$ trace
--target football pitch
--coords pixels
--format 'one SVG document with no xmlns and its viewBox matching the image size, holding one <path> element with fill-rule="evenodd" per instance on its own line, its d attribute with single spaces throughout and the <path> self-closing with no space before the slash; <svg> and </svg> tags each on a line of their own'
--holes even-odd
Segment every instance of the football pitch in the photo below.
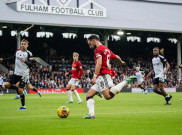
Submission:
<svg viewBox="0 0 182 135">
<path fill-rule="evenodd" d="M 0 96 L 0 135 L 68 135 L 182 135 L 182 101 L 179 100 L 182 99 L 182 93 L 172 93 L 173 97 L 171 101 L 173 105 L 169 106 L 165 106 L 163 97 L 155 94 L 151 93 L 147 96 L 141 93 L 122 93 L 117 95 L 114 99 L 110 100 L 103 100 L 96 96 L 94 97 L 95 101 L 95 111 L 96 119 L 82 119 L 83 116 L 88 113 L 88 112 L 85 100 L 85 94 L 81 94 L 81 98 L 85 101 L 81 104 L 77 104 L 77 101 L 74 95 L 73 96 L 75 102 L 72 104 L 67 104 L 68 99 L 67 94 L 44 94 L 41 98 L 36 94 L 26 95 L 26 103 L 27 111 L 18 111 L 20 104 L 20 100 L 14 100 L 15 94 L 4 95 Z M 61 106 L 67 106 L 70 110 L 70 114 L 68 118 L 59 118 L 57 115 L 57 109 Z"/>
</svg>

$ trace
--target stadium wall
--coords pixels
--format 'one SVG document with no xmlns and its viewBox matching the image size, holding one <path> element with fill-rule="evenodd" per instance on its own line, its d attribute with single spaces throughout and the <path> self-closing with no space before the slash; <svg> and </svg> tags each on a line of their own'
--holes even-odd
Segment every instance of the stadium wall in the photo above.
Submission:
<svg viewBox="0 0 182 135">
<path fill-rule="evenodd" d="M 85 9 L 87 11 L 91 11 L 92 14 L 88 15 L 83 15 L 83 13 L 78 11 L 73 14 L 69 13 L 51 13 L 52 10 L 48 10 L 47 6 L 60 9 L 62 7 L 55 2 L 65 2 L 65 0 L 49 0 L 51 5 L 43 4 L 41 0 L 36 0 L 35 4 L 30 4 L 32 0 L 0 0 L 0 13 L 5 13 L 0 15 L 0 22 L 9 23 L 29 24 L 46 25 L 56 26 L 77 27 L 97 28 L 118 29 L 140 30 L 153 31 L 182 32 L 182 13 L 182 4 L 181 0 L 120 0 L 92 0 L 94 1 L 93 5 L 87 4 L 87 6 L 81 7 L 76 7 L 76 4 L 74 0 L 69 0 L 70 3 L 63 8 L 67 8 L 74 7 L 71 9 L 81 10 Z M 23 5 L 19 7 L 24 9 L 18 9 L 17 3 L 18 1 L 25 4 L 29 4 L 29 6 L 35 6 L 37 5 L 45 8 L 34 8 L 33 10 L 29 8 L 25 8 Z M 80 6 L 90 2 L 89 0 L 79 0 Z M 106 12 L 103 17 L 102 14 L 97 14 L 96 11 Z"/>
<path fill-rule="evenodd" d="M 168 92 L 182 92 L 182 89 L 182 88 L 164 88 L 165 91 Z M 131 92 L 134 93 L 141 93 L 142 90 L 139 88 L 132 88 Z M 148 88 L 149 93 L 150 92 L 153 92 L 153 88 Z M 179 90 L 176 89 L 181 89 Z M 181 91 L 180 91 L 180 90 L 181 90 Z"/>
<path fill-rule="evenodd" d="M 65 89 L 36 89 L 42 93 L 47 94 L 56 94 L 65 93 L 68 91 Z M 125 88 L 120 92 L 135 93 L 140 93 L 143 91 L 139 88 Z M 168 92 L 182 92 L 182 88 L 165 88 L 165 91 Z M 16 91 L 11 89 L 9 89 L 7 93 L 7 90 L 3 90 L 3 93 L 8 94 L 16 94 Z M 89 89 L 85 89 L 79 88 L 75 90 L 79 91 L 77 92 L 80 93 L 87 93 Z M 27 89 L 27 93 L 33 94 L 37 93 L 35 92 Z M 148 88 L 148 90 L 151 94 L 153 92 L 153 88 Z"/>
</svg>

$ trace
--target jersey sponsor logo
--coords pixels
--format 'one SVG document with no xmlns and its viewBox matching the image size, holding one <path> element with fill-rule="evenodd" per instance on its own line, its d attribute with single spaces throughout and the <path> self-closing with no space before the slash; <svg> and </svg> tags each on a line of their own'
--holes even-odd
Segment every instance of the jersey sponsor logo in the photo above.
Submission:
<svg viewBox="0 0 182 135">
<path fill-rule="evenodd" d="M 110 51 L 107 49 L 105 49 L 104 52 L 105 56 L 108 52 L 110 55 Z"/>
</svg>

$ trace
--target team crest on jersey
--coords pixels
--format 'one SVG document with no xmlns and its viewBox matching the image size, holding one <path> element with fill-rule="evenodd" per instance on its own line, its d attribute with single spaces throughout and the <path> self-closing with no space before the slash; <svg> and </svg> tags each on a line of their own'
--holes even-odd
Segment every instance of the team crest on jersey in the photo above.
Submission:
<svg viewBox="0 0 182 135">
<path fill-rule="evenodd" d="M 105 49 L 104 52 L 105 55 L 107 52 L 110 54 L 110 51 L 107 49 Z"/>
</svg>

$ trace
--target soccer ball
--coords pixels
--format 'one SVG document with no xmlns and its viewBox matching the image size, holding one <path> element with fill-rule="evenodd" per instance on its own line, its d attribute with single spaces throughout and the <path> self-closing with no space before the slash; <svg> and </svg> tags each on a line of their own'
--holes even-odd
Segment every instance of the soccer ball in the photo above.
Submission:
<svg viewBox="0 0 182 135">
<path fill-rule="evenodd" d="M 68 108 L 66 106 L 62 106 L 59 108 L 58 109 L 57 113 L 60 118 L 67 118 L 70 112 Z"/>
</svg>

